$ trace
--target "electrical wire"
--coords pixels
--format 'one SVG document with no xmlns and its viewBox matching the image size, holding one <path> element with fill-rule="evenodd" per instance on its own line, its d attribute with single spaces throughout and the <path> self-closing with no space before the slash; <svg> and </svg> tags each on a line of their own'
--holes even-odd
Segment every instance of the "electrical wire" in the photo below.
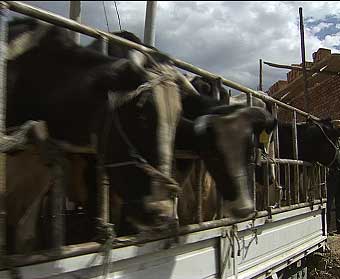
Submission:
<svg viewBox="0 0 340 279">
<path fill-rule="evenodd" d="M 115 0 L 114 2 L 116 11 L 118 19 L 118 20 L 120 31 L 122 31 L 120 17 L 116 2 Z"/>
<path fill-rule="evenodd" d="M 108 32 L 110 32 L 109 24 L 108 21 L 107 14 L 105 6 L 105 1 L 102 1 L 102 3 L 104 10 L 105 17 L 106 21 L 107 27 Z"/>
</svg>

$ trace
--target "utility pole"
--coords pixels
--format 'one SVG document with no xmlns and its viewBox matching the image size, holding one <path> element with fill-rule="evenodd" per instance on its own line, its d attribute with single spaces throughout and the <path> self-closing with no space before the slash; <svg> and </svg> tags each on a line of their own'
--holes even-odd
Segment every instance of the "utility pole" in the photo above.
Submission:
<svg viewBox="0 0 340 279">
<path fill-rule="evenodd" d="M 305 111 L 310 114 L 309 105 L 308 86 L 307 73 L 306 69 L 305 50 L 304 31 L 304 25 L 303 20 L 302 7 L 299 8 L 300 25 L 300 29 L 301 45 L 302 66 L 304 85 L 304 93 Z"/>
<path fill-rule="evenodd" d="M 263 91 L 263 68 L 262 59 L 259 59 L 259 84 L 258 89 L 259 91 Z"/>
<path fill-rule="evenodd" d="M 157 5 L 157 1 L 147 1 L 146 12 L 145 20 L 144 37 L 144 43 L 147 45 L 151 46 L 155 46 L 155 20 Z"/>
<path fill-rule="evenodd" d="M 81 23 L 81 1 L 68 1 L 70 2 L 69 9 L 69 18 L 79 23 Z M 71 33 L 74 40 L 77 44 L 80 44 L 80 34 L 76 32 L 73 32 Z"/>
</svg>

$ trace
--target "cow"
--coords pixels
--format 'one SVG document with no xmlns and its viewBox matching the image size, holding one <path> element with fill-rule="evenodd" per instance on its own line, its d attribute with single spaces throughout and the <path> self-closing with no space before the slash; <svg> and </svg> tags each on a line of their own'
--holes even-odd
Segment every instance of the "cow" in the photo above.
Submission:
<svg viewBox="0 0 340 279">
<path fill-rule="evenodd" d="M 218 80 L 214 80 L 198 76 L 188 76 L 188 78 L 194 87 L 201 95 L 213 98 L 219 95 L 221 104 L 240 105 L 247 105 L 247 94 L 239 94 L 231 97 L 226 89 L 218 84 Z M 256 190 L 257 193 L 256 198 L 256 206 L 257 210 L 265 209 L 264 191 L 264 187 L 267 182 L 267 175 L 269 179 L 268 182 L 273 193 L 273 196 L 271 204 L 274 205 L 274 200 L 279 200 L 281 193 L 281 188 L 275 182 L 275 168 L 273 164 L 269 164 L 269 169 L 265 174 L 263 165 L 261 166 L 258 161 L 255 168 Z M 259 152 L 258 159 L 262 159 L 261 157 L 275 158 L 274 149 L 274 144 L 272 134 L 272 132 L 266 142 L 266 145 L 260 144 L 257 150 Z M 252 105 L 255 107 L 259 107 L 271 112 L 271 108 L 270 104 L 256 97 L 252 97 Z M 203 186 L 213 189 L 213 187 L 206 185 Z M 263 92 L 259 91 L 260 94 L 266 94 Z"/>
<path fill-rule="evenodd" d="M 49 136 L 58 142 L 66 142 L 75 145 L 84 145 L 95 144 L 101 166 L 106 168 L 110 184 L 126 205 L 125 212 L 128 216 L 130 222 L 136 224 L 136 229 L 163 228 L 175 221 L 172 208 L 173 201 L 170 196 L 179 189 L 171 178 L 171 168 L 175 131 L 181 112 L 181 103 L 177 84 L 170 79 L 162 80 L 162 72 L 155 68 L 152 77 L 131 60 L 106 56 L 88 48 L 82 47 L 73 42 L 67 30 L 32 19 L 23 18 L 9 22 L 9 41 L 7 71 L 7 107 L 6 128 L 19 126 L 27 120 L 42 120 L 47 123 Z M 159 83 L 157 77 L 164 83 Z"/>
<path fill-rule="evenodd" d="M 200 156 L 203 160 L 208 171 L 211 175 L 216 184 L 217 189 L 221 194 L 224 200 L 230 200 L 233 202 L 225 203 L 225 212 L 230 211 L 233 215 L 241 218 L 248 216 L 254 209 L 249 187 L 250 177 L 249 168 L 251 151 L 253 146 L 258 146 L 259 142 L 257 140 L 261 132 L 271 133 L 276 124 L 276 120 L 272 117 L 270 113 L 261 108 L 254 107 L 250 108 L 244 105 L 223 105 L 218 101 L 208 97 L 193 95 L 182 98 L 183 110 L 183 116 L 187 118 L 185 129 L 183 129 L 183 124 L 178 126 L 176 138 L 176 148 L 187 149 L 194 149 Z M 214 193 L 212 191 L 211 194 L 207 194 L 208 199 L 213 200 Z M 252 142 L 252 134 L 255 134 L 255 142 Z M 204 177 L 205 181 L 210 178 Z"/>
<path fill-rule="evenodd" d="M 340 130 L 330 118 L 318 120 L 308 118 L 306 122 L 297 123 L 297 134 L 298 160 L 306 161 L 313 164 L 318 163 L 331 169 L 339 169 L 340 165 L 340 159 L 339 148 L 337 143 L 340 135 Z M 278 128 L 280 143 L 280 158 L 289 159 L 294 159 L 293 144 L 293 139 L 292 124 L 279 121 Z M 306 190 L 312 191 L 308 194 L 313 195 L 313 189 L 305 189 L 308 183 L 300 183 L 300 200 L 307 201 Z M 297 190 L 293 183 L 291 183 L 292 191 L 293 191 L 292 202 L 297 202 Z M 297 178 L 291 175 L 291 178 L 295 183 Z M 282 182 L 285 177 L 281 177 Z M 284 173 L 282 169 L 281 173 Z"/>
</svg>

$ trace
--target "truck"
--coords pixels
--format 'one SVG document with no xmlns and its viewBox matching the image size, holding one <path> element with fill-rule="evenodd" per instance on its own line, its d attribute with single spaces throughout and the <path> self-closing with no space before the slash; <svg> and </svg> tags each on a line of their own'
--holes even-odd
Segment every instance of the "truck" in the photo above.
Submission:
<svg viewBox="0 0 340 279">
<path fill-rule="evenodd" d="M 165 232 L 146 235 L 115 238 L 112 234 L 103 242 L 92 242 L 69 245 L 59 244 L 53 249 L 29 255 L 7 255 L 5 249 L 1 250 L 0 279 L 21 278 L 25 279 L 52 278 L 118 278 L 131 279 L 136 278 L 197 279 L 288 278 L 307 278 L 307 270 L 306 257 L 316 251 L 325 249 L 327 237 L 326 206 L 326 180 L 327 168 L 296 160 L 275 159 L 263 160 L 262 164 L 274 164 L 277 172 L 281 171 L 278 165 L 296 166 L 313 169 L 316 174 L 311 180 L 317 194 L 311 199 L 281 206 L 280 200 L 272 202 L 267 201 L 267 206 L 252 216 L 241 220 L 228 217 L 180 227 L 176 236 Z M 96 38 L 105 38 L 138 49 L 137 44 L 131 44 L 111 34 L 92 28 L 43 10 L 15 1 L 3 1 L 0 6 L 0 67 L 1 79 L 4 79 L 5 67 L 3 51 L 6 45 L 5 35 L 8 14 L 8 10 L 14 11 L 29 16 Z M 296 113 L 306 117 L 308 114 L 259 92 L 241 85 L 177 59 L 173 59 L 175 66 L 203 77 L 219 80 L 225 85 L 247 94 L 249 106 L 253 97 L 272 103 L 274 107 L 274 114 L 277 118 L 279 108 L 290 110 L 295 116 L 291 126 L 296 129 Z M 5 231 L 6 223 L 4 206 L 0 204 L 0 242 L 2 248 L 6 243 Z M 3 181 L 0 188 L 0 195 L 4 197 L 6 190 Z M 274 141 L 278 149 L 279 137 L 277 131 L 274 136 Z M 4 88 L 0 86 L 1 99 L 5 96 Z M 143 46 L 138 47 L 146 52 L 151 50 Z M 107 193 L 102 192 L 103 200 L 107 200 Z M 300 183 L 296 179 L 293 183 Z M 2 154 L 2 159 L 7 155 Z"/>
</svg>

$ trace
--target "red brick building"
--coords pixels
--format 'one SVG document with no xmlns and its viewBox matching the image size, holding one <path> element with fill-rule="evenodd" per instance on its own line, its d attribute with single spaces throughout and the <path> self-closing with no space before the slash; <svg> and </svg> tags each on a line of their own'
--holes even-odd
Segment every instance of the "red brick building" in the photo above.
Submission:
<svg viewBox="0 0 340 279">
<path fill-rule="evenodd" d="M 316 73 L 312 74 L 308 73 L 308 88 L 310 113 L 321 118 L 331 117 L 333 119 L 340 119 L 340 75 L 332 75 L 324 73 Z M 302 72 L 294 69 L 287 73 L 287 80 L 279 80 L 268 89 L 268 94 L 274 98 L 282 101 L 300 109 L 305 110 L 304 105 L 304 84 Z M 329 49 L 320 48 L 317 52 L 313 53 L 313 62 L 307 62 L 307 67 L 316 70 L 325 70 L 335 72 L 340 72 L 340 54 L 336 53 L 332 53 Z M 281 108 L 279 114 L 279 119 L 286 120 L 291 119 L 291 114 Z M 301 66 L 298 64 L 294 64 L 291 66 Z M 299 120 L 303 120 L 305 118 L 299 118 Z"/>
</svg>

